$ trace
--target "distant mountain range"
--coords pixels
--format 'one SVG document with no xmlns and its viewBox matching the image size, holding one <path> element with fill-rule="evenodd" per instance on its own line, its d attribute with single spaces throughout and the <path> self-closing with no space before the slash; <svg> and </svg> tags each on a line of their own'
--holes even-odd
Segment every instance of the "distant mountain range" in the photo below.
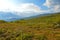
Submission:
<svg viewBox="0 0 60 40">
<path fill-rule="evenodd" d="M 11 21 L 9 20 L 14 20 L 18 18 L 22 18 L 20 16 L 16 15 L 12 14 L 14 13 L 8 12 L 0 12 L 0 20 Z"/>
<path fill-rule="evenodd" d="M 29 18 L 27 19 L 34 17 L 40 16 L 44 16 L 50 14 L 52 13 L 42 13 L 44 14 L 40 13 L 42 14 L 37 13 L 39 14 L 35 13 L 20 13 L 18 16 L 17 13 L 13 12 L 0 12 L 0 20 L 11 21 L 18 20 L 26 18 L 26 19 Z M 15 14 L 14 15 L 14 13 L 15 13 Z"/>
</svg>

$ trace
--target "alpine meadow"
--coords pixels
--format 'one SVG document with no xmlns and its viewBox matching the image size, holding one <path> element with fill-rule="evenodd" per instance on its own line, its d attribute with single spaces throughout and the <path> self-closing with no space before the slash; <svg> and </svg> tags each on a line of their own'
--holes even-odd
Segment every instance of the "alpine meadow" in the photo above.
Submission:
<svg viewBox="0 0 60 40">
<path fill-rule="evenodd" d="M 27 19 L 23 19 L 14 21 L 8 22 L 1 20 L 0 23 L 0 40 L 60 40 L 60 13 L 56 13 L 54 14 L 50 14 L 46 16 L 43 16 L 29 19 L 25 20 Z"/>
<path fill-rule="evenodd" d="M 0 40 L 60 40 L 60 0 L 0 0 Z"/>
</svg>

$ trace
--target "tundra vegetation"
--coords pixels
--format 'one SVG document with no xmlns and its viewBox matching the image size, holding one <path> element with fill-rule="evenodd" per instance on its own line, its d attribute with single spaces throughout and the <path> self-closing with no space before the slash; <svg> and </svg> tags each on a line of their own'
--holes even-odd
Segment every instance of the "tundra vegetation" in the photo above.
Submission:
<svg viewBox="0 0 60 40">
<path fill-rule="evenodd" d="M 38 17 L 30 19 L 24 20 L 25 19 L 14 21 L 8 22 L 1 20 L 0 21 L 0 40 L 60 40 L 60 13 L 54 13 L 56 14 L 52 14 L 45 16 Z"/>
</svg>

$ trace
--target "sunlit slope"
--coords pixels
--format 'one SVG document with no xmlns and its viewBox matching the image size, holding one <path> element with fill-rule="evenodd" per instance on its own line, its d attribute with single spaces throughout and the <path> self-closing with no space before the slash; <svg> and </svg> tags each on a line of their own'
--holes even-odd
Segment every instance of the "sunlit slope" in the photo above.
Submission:
<svg viewBox="0 0 60 40">
<path fill-rule="evenodd" d="M 24 25 L 27 25 L 27 26 L 40 26 L 41 27 L 44 26 L 44 27 L 47 26 L 50 27 L 51 25 L 60 23 L 60 13 L 52 14 L 46 16 L 35 17 L 35 18 L 28 19 L 26 20 L 26 19 L 21 19 L 22 20 L 14 21 L 14 23 L 20 23 Z M 46 25 L 44 26 L 44 25 Z"/>
<path fill-rule="evenodd" d="M 29 19 L 25 20 L 27 19 L 16 20 L 18 21 L 6 22 L 1 20 L 0 23 L 0 39 L 3 40 L 60 40 L 60 13 L 55 13 L 57 14 L 51 14 L 46 16 L 42 16 L 36 17 Z"/>
</svg>

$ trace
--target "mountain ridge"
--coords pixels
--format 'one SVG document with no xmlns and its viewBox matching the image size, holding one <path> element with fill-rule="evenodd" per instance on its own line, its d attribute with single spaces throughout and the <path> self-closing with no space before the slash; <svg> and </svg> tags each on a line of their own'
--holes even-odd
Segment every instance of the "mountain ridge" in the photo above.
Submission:
<svg viewBox="0 0 60 40">
<path fill-rule="evenodd" d="M 24 12 L 23 15 L 20 15 L 21 16 L 14 14 L 15 12 L 13 13 L 12 12 L 0 12 L 0 20 L 5 20 L 5 21 L 15 21 L 15 20 L 21 20 L 21 19 L 27 20 L 27 19 L 31 19 L 36 17 L 46 16 L 51 14 L 54 14 L 54 13 L 42 13 L 37 15 L 37 13 L 34 14 L 34 13 L 31 13 L 32 15 L 29 16 L 30 13 L 27 16 L 26 15 L 24 15 Z M 22 13 L 21 13 L 22 14 Z M 23 16 L 24 15 L 24 16 Z M 24 16 L 25 16 L 25 17 Z M 28 17 L 27 17 L 28 16 Z"/>
</svg>

